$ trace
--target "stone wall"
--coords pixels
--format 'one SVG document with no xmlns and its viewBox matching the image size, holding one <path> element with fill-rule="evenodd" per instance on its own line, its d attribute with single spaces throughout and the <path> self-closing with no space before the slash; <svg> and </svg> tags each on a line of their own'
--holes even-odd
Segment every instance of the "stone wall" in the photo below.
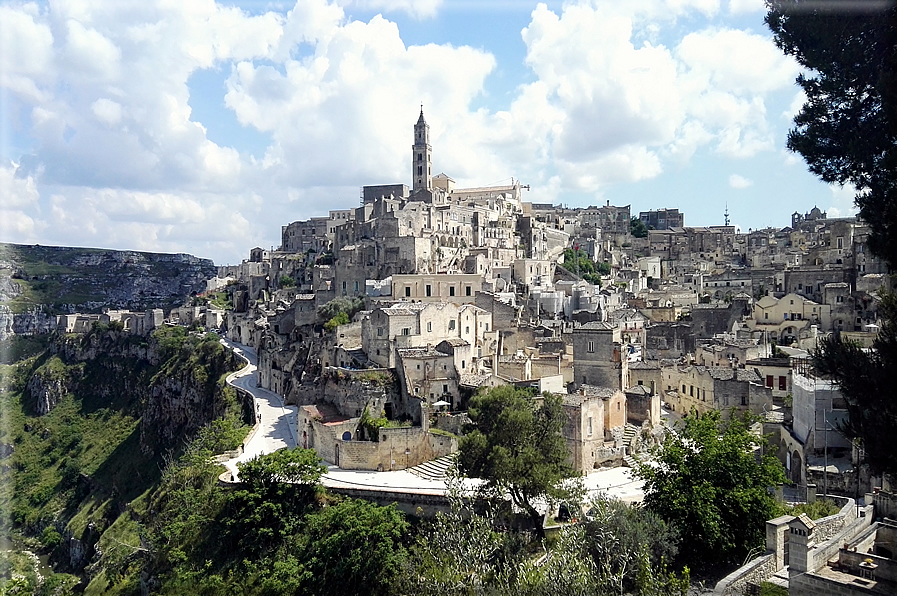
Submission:
<svg viewBox="0 0 897 596">
<path fill-rule="evenodd" d="M 380 428 L 379 442 L 337 440 L 339 452 L 339 466 L 344 469 L 372 470 L 385 471 L 406 469 L 440 457 L 446 456 L 457 451 L 457 438 L 429 432 L 421 427 L 402 427 L 398 428 Z"/>
<path fill-rule="evenodd" d="M 719 596 L 731 596 L 744 594 L 750 585 L 759 585 L 777 572 L 775 553 L 768 553 L 754 559 L 719 581 L 716 586 L 713 593 Z"/>
</svg>

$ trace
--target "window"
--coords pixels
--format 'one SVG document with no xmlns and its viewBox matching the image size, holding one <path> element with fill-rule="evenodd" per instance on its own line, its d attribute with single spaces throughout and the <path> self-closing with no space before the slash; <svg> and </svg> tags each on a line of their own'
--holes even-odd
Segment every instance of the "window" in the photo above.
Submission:
<svg viewBox="0 0 897 596">
<path fill-rule="evenodd" d="M 454 330 L 456 327 L 456 321 L 453 319 L 449 321 L 448 327 L 450 331 Z"/>
<path fill-rule="evenodd" d="M 741 405 L 744 406 L 748 405 L 747 402 L 747 396 L 742 396 L 741 399 Z"/>
<path fill-rule="evenodd" d="M 360 282 L 356 281 L 354 283 L 354 292 L 357 293 L 358 293 L 359 289 L 359 283 Z"/>
<path fill-rule="evenodd" d="M 432 322 L 427 322 L 427 332 L 432 332 Z"/>
<path fill-rule="evenodd" d="M 588 341 L 588 344 L 587 351 L 591 353 L 594 352 L 594 342 L 592 341 Z"/>
<path fill-rule="evenodd" d="M 587 433 L 588 435 L 592 435 L 593 431 L 592 416 L 589 416 L 587 420 L 588 422 L 588 429 Z"/>
<path fill-rule="evenodd" d="M 471 286 L 466 286 L 465 289 L 465 295 L 467 296 L 471 296 Z"/>
<path fill-rule="evenodd" d="M 410 328 L 403 328 L 402 331 L 402 335 L 406 336 L 410 335 Z"/>
<path fill-rule="evenodd" d="M 410 297 L 411 293 L 411 288 L 406 286 L 404 289 L 405 298 L 406 297 Z"/>
<path fill-rule="evenodd" d="M 787 384 L 786 376 L 779 376 L 778 381 L 778 386 L 779 390 L 786 390 Z"/>
<path fill-rule="evenodd" d="M 464 370 L 466 369 L 466 365 L 464 360 L 461 361 L 461 366 L 462 370 Z"/>
<path fill-rule="evenodd" d="M 429 284 L 428 283 L 425 287 L 425 294 L 428 298 L 429 297 L 432 295 L 431 285 Z"/>
<path fill-rule="evenodd" d="M 454 286 L 450 286 L 449 289 L 449 295 L 451 296 L 455 296 L 455 288 Z"/>
<path fill-rule="evenodd" d="M 443 394 L 447 394 L 449 393 L 448 389 L 448 385 L 447 384 L 443 384 Z"/>
<path fill-rule="evenodd" d="M 378 337 L 382 337 L 383 333 L 383 329 L 382 327 L 378 327 L 377 330 L 377 335 Z"/>
<path fill-rule="evenodd" d="M 768 319 L 769 317 L 769 313 L 764 313 L 764 319 Z"/>
<path fill-rule="evenodd" d="M 422 175 L 422 166 L 418 166 L 418 175 Z"/>
<path fill-rule="evenodd" d="M 694 387 L 693 385 L 689 387 L 689 394 L 692 398 L 694 395 Z"/>
<path fill-rule="evenodd" d="M 771 388 L 773 387 L 773 375 L 767 375 L 766 378 L 766 387 Z"/>
<path fill-rule="evenodd" d="M 469 326 L 465 326 L 465 334 L 469 334 L 470 332 L 470 328 Z"/>
<path fill-rule="evenodd" d="M 684 395 L 686 392 L 686 387 L 683 383 L 682 388 L 682 394 Z"/>
</svg>

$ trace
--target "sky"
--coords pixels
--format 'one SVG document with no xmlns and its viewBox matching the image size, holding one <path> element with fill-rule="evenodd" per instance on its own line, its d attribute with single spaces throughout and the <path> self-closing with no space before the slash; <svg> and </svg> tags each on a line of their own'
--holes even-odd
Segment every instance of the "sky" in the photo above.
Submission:
<svg viewBox="0 0 897 596">
<path fill-rule="evenodd" d="M 687 226 L 723 225 L 725 210 L 740 229 L 790 226 L 790 215 L 820 206 L 830 217 L 855 213 L 852 189 L 823 184 L 808 172 L 802 159 L 785 148 L 787 133 L 804 97 L 794 83 L 800 67 L 772 44 L 762 0 L 582 0 L 563 2 L 508 0 L 299 0 L 293 2 L 185 0 L 70 0 L 33 3 L 0 0 L 0 241 L 189 253 L 228 265 L 247 258 L 251 247 L 277 248 L 284 224 L 359 205 L 360 186 L 411 182 L 412 131 L 422 106 L 431 131 L 434 173 L 445 172 L 461 187 L 507 184 L 513 178 L 529 186 L 523 200 L 572 206 L 630 205 L 632 214 L 659 208 L 680 208 Z"/>
</svg>

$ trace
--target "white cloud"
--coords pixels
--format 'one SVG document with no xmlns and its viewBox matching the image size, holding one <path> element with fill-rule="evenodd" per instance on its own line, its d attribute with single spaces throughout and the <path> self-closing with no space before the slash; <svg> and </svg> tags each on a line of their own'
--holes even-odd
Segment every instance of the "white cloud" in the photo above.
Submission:
<svg viewBox="0 0 897 596">
<path fill-rule="evenodd" d="M 39 196 L 35 179 L 30 176 L 25 177 L 17 176 L 18 164 L 8 162 L 4 164 L 0 163 L 0 187 L 3 196 L 2 205 L 4 209 L 24 209 L 36 206 Z"/>
<path fill-rule="evenodd" d="M 398 11 L 405 12 L 413 17 L 421 19 L 434 17 L 443 3 L 443 0 L 340 0 L 340 3 L 346 6 L 354 6 L 362 9 L 381 10 L 385 12 L 393 12 Z"/>
<path fill-rule="evenodd" d="M 857 192 L 854 186 L 848 183 L 843 186 L 839 186 L 835 184 L 829 185 L 831 193 L 831 202 L 827 209 L 828 217 L 834 218 L 837 217 L 846 217 L 858 214 L 858 209 L 855 204 L 855 197 Z"/>
<path fill-rule="evenodd" d="M 464 134 L 481 128 L 480 116 L 469 112 L 468 105 L 482 89 L 485 76 L 495 67 L 494 57 L 473 48 L 432 45 L 405 47 L 395 24 L 377 15 L 369 22 L 329 23 L 331 29 L 318 33 L 326 42 L 318 43 L 314 55 L 300 60 L 287 60 L 282 69 L 246 62 L 238 63 L 227 83 L 226 102 L 241 122 L 272 133 L 274 142 L 264 157 L 264 168 L 281 182 L 294 186 L 323 185 L 337 182 L 362 184 L 379 179 L 406 179 L 411 131 L 421 101 L 431 118 L 435 165 L 439 169 L 459 168 L 452 174 L 461 177 L 479 173 L 487 161 L 476 151 L 477 137 Z"/>
<path fill-rule="evenodd" d="M 753 184 L 753 180 L 749 179 L 737 174 L 733 174 L 729 176 L 728 181 L 729 186 L 734 189 L 745 189 L 751 187 Z"/>
<path fill-rule="evenodd" d="M 763 35 L 710 25 L 685 36 L 694 18 L 714 20 L 721 11 L 719 0 L 572 1 L 556 12 L 538 4 L 522 34 L 529 77 L 500 100 L 483 95 L 506 71 L 488 50 L 447 44 L 407 45 L 397 24 L 379 15 L 364 23 L 346 16 L 351 9 L 403 11 L 418 19 L 440 16 L 442 0 L 298 0 L 288 11 L 253 14 L 212 1 L 171 3 L 66 0 L 48 5 L 0 6 L 0 83 L 14 96 L 27 144 L 13 174 L 0 170 L 17 189 L 15 228 L 20 238 L 53 230 L 56 242 L 166 250 L 216 250 L 210 256 L 236 261 L 248 246 L 277 244 L 281 224 L 357 203 L 357 185 L 409 180 L 411 132 L 421 102 L 430 123 L 435 169 L 450 174 L 460 186 L 486 184 L 516 176 L 533 185 L 532 200 L 554 201 L 566 192 L 603 194 L 609 186 L 660 176 L 667 167 L 685 165 L 704 149 L 741 160 L 780 144 L 767 110 L 781 127 L 781 106 L 769 100 L 792 84 L 796 69 Z M 241 125 L 262 131 L 272 141 L 259 159 L 239 154 L 204 115 L 201 125 L 192 111 L 188 80 L 198 69 L 219 69 L 228 75 L 218 102 L 230 110 Z M 728 12 L 742 11 L 746 3 L 729 2 Z"/>
<path fill-rule="evenodd" d="M 733 14 L 740 14 L 758 12 L 766 12 L 765 0 L 729 0 L 729 12 Z"/>
<path fill-rule="evenodd" d="M 120 104 L 107 98 L 100 98 L 94 102 L 91 106 L 92 111 L 97 118 L 105 124 L 110 125 L 116 124 L 121 120 L 122 112 L 122 108 Z"/>
<path fill-rule="evenodd" d="M 725 92 L 759 94 L 792 86 L 798 71 L 798 65 L 794 60 L 784 55 L 773 43 L 770 37 L 732 29 L 710 29 L 686 35 L 676 48 L 676 55 L 690 70 L 690 76 L 705 79 L 714 89 Z"/>
<path fill-rule="evenodd" d="M 783 111 L 782 117 L 791 124 L 794 118 L 801 110 L 807 99 L 806 95 L 801 88 L 795 95 L 787 110 Z"/>
</svg>

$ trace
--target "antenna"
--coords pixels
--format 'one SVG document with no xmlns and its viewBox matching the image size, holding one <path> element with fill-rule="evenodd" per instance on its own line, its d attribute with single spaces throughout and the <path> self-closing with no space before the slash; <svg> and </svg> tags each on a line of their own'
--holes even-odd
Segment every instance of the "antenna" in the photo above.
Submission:
<svg viewBox="0 0 897 596">
<path fill-rule="evenodd" d="M 725 210 L 724 215 L 725 226 L 729 226 L 729 222 L 730 222 L 728 209 L 727 202 Z"/>
</svg>

